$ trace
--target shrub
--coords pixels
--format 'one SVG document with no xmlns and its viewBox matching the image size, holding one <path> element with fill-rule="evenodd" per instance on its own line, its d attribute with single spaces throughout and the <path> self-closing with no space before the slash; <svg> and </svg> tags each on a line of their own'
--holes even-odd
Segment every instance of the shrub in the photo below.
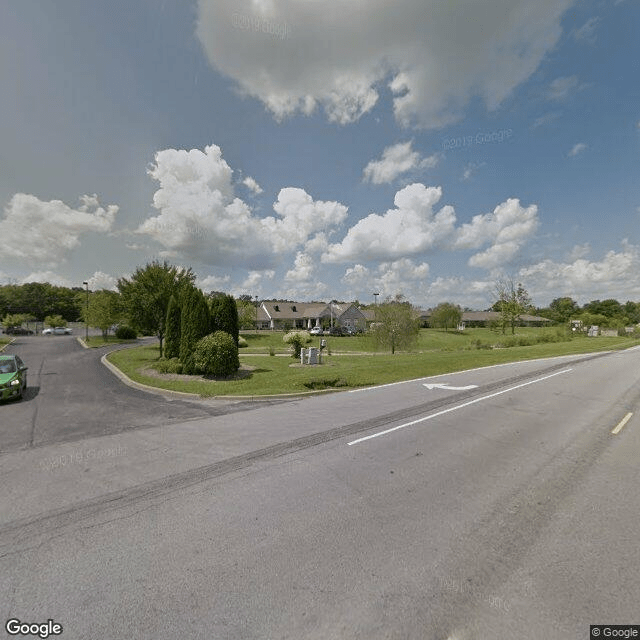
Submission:
<svg viewBox="0 0 640 640">
<path fill-rule="evenodd" d="M 293 349 L 292 357 L 300 359 L 301 349 L 303 345 L 312 341 L 311 335 L 306 331 L 291 331 L 283 336 L 283 341 L 286 343 L 291 345 Z"/>
<path fill-rule="evenodd" d="M 193 362 L 196 370 L 204 374 L 219 377 L 226 377 L 231 375 L 237 371 L 240 365 L 238 353 L 238 348 L 233 337 L 228 333 L 220 331 L 214 333 L 203 337 L 196 345 L 193 355 Z"/>
<path fill-rule="evenodd" d="M 158 372 L 162 373 L 183 374 L 183 366 L 177 357 L 169 359 L 163 359 L 157 362 L 154 367 Z"/>
<path fill-rule="evenodd" d="M 296 331 L 291 331 L 283 336 L 283 341 L 288 344 L 293 337 L 294 336 L 299 335 L 304 345 L 305 344 L 312 342 L 312 337 L 308 331 L 304 330 L 294 330 Z"/>
<path fill-rule="evenodd" d="M 132 328 L 125 325 L 121 325 L 116 329 L 115 336 L 119 339 L 136 339 L 137 335 L 136 331 Z"/>
<path fill-rule="evenodd" d="M 248 344 L 245 338 L 243 337 L 239 337 L 238 340 L 238 347 L 240 348 L 244 348 L 248 347 Z"/>
</svg>

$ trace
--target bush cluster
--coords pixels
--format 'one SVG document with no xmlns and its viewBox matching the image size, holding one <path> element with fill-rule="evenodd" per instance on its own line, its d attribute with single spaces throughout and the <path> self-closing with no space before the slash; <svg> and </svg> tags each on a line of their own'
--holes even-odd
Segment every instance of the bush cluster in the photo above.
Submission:
<svg viewBox="0 0 640 640">
<path fill-rule="evenodd" d="M 312 338 L 309 332 L 303 330 L 299 331 L 291 331 L 283 336 L 283 342 L 291 345 L 293 349 L 292 358 L 300 358 L 302 346 L 312 341 Z"/>
<path fill-rule="evenodd" d="M 500 341 L 494 344 L 477 339 L 471 342 L 467 349 L 481 349 L 504 348 L 508 348 L 520 346 L 532 346 L 536 344 L 547 343 L 554 343 L 568 341 L 573 337 L 560 327 L 555 333 L 545 332 L 538 335 L 524 336 L 525 335 L 506 336 L 502 337 Z"/>
<path fill-rule="evenodd" d="M 183 366 L 177 357 L 173 358 L 160 360 L 155 365 L 155 369 L 161 373 L 183 374 Z"/>
<path fill-rule="evenodd" d="M 115 334 L 116 338 L 121 339 L 136 339 L 137 335 L 136 331 L 132 328 L 125 325 L 120 325 L 116 330 Z"/>
<path fill-rule="evenodd" d="M 193 353 L 193 363 L 196 371 L 203 374 L 218 377 L 226 377 L 231 375 L 237 371 L 240 365 L 238 354 L 238 348 L 234 339 L 230 334 L 222 331 L 217 331 L 214 333 L 206 336 L 199 340 Z"/>
</svg>

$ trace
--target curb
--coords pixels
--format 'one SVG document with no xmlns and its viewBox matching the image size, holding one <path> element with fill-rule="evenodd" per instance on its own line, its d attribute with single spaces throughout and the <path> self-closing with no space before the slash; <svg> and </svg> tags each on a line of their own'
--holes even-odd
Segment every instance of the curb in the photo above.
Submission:
<svg viewBox="0 0 640 640">
<path fill-rule="evenodd" d="M 181 399 L 224 400 L 229 402 L 240 401 L 250 401 L 259 402 L 263 400 L 284 399 L 282 400 L 291 399 L 302 398 L 310 396 L 347 391 L 347 389 L 327 389 L 295 393 L 252 396 L 233 395 L 213 396 L 205 396 L 195 393 L 183 392 L 168 390 L 136 382 L 131 379 L 117 367 L 107 360 L 107 356 L 120 348 L 114 350 L 102 356 L 101 361 L 103 365 L 107 368 L 126 385 L 136 389 L 162 396 L 169 399 Z M 133 348 L 140 345 L 132 345 L 122 348 Z"/>
<path fill-rule="evenodd" d="M 1 346 L 0 348 L 0 352 L 2 352 L 14 342 L 16 338 L 14 337 L 6 344 Z"/>
</svg>

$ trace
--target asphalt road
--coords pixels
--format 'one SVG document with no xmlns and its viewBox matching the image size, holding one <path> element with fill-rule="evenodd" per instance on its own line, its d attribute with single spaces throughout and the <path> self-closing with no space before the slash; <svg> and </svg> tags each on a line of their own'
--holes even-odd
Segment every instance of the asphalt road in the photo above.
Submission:
<svg viewBox="0 0 640 640">
<path fill-rule="evenodd" d="M 0 529 L 0 599 L 3 617 L 35 622 L 52 619 L 64 626 L 63 638 L 239 638 L 410 638 L 448 640 L 589 638 L 589 624 L 640 624 L 640 546 L 637 542 L 640 519 L 640 349 L 618 353 L 517 364 L 256 408 L 243 414 L 220 415 L 93 438 L 5 453 L 0 459 L 4 491 Z M 124 454 L 107 460 L 83 459 L 34 470 L 43 458 L 51 462 L 93 442 L 122 447 Z M 151 464 L 143 455 L 162 443 Z"/>
<path fill-rule="evenodd" d="M 18 354 L 28 366 L 27 376 L 28 388 L 23 401 L 0 404 L 0 453 L 9 451 L 118 433 L 132 429 L 155 427 L 207 416 L 255 408 L 255 404 L 246 402 L 230 403 L 172 400 L 123 385 L 100 361 L 103 354 L 113 349 L 113 346 L 96 349 L 84 349 L 73 336 L 18 336 L 4 352 Z"/>
</svg>

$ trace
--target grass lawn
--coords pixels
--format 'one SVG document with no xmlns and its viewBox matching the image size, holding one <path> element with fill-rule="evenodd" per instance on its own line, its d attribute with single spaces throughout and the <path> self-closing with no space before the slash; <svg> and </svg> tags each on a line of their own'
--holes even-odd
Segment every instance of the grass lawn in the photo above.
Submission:
<svg viewBox="0 0 640 640">
<path fill-rule="evenodd" d="M 291 357 L 260 355 L 269 353 L 269 348 L 279 342 L 277 352 L 288 353 L 288 347 L 282 343 L 282 332 L 262 333 L 254 337 L 250 334 L 243 334 L 250 346 L 240 350 L 240 363 L 254 368 L 249 374 L 232 380 L 164 379 L 142 374 L 140 370 L 150 368 L 159 358 L 158 344 L 116 351 L 108 356 L 109 360 L 135 381 L 157 387 L 209 396 L 240 395 L 264 395 L 284 393 L 297 393 L 326 388 L 354 388 L 458 371 L 495 364 L 546 357 L 626 348 L 640 343 L 639 339 L 610 337 L 578 338 L 565 342 L 549 343 L 493 349 L 472 347 L 478 339 L 485 343 L 499 343 L 503 336 L 486 329 L 470 329 L 461 334 L 432 330 L 422 330 L 417 351 L 410 353 L 364 355 L 373 347 L 366 337 L 326 337 L 332 354 L 325 357 L 322 366 L 300 366 Z M 518 330 L 517 335 L 525 336 L 538 335 L 545 330 L 527 328 Z"/>
<path fill-rule="evenodd" d="M 11 339 L 6 337 L 0 337 L 0 351 L 2 351 L 5 346 L 10 343 Z"/>
<path fill-rule="evenodd" d="M 88 346 L 94 348 L 101 347 L 107 345 L 113 344 L 130 343 L 135 343 L 136 339 L 128 340 L 120 339 L 113 335 L 109 335 L 105 338 L 102 336 L 89 336 L 87 341 L 83 336 L 80 336 L 87 345 Z"/>
</svg>

